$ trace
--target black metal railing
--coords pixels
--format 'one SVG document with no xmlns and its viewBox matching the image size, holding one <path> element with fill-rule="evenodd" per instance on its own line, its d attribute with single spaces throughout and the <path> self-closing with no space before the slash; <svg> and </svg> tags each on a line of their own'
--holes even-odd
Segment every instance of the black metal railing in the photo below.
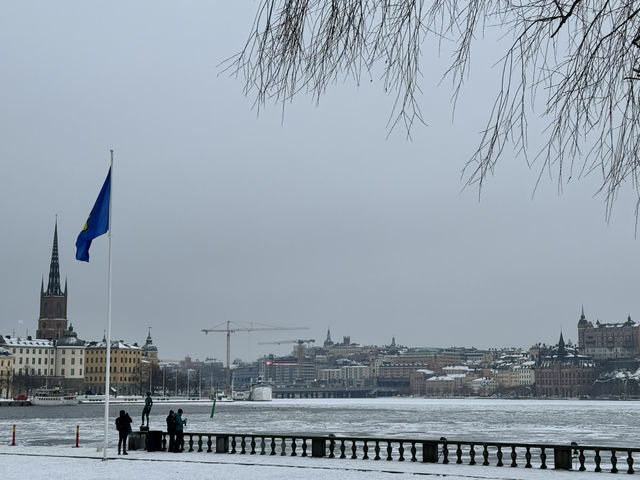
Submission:
<svg viewBox="0 0 640 480">
<path fill-rule="evenodd" d="M 475 441 L 465 440 L 399 438 L 362 437 L 325 435 L 321 436 L 274 434 L 200 433 L 184 432 L 184 450 L 191 452 L 223 453 L 245 455 L 265 455 L 326 457 L 330 458 L 387 461 L 479 465 L 501 467 L 515 467 L 620 473 L 634 473 L 635 456 L 640 459 L 640 448 L 570 444 L 553 444 Z M 167 450 L 168 434 L 163 431 L 162 449 Z"/>
</svg>

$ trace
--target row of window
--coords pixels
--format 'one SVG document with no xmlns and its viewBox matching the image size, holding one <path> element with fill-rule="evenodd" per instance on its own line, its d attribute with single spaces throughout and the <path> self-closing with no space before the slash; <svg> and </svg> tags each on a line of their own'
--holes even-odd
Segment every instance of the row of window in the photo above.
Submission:
<svg viewBox="0 0 640 480">
<path fill-rule="evenodd" d="M 12 347 L 11 350 L 14 354 L 18 353 L 23 354 L 43 354 L 43 348 L 37 348 L 39 349 L 33 348 L 32 349 L 26 348 L 22 348 Z M 53 355 L 53 348 L 44 348 L 44 354 Z M 67 355 L 70 353 L 65 349 L 60 349 L 63 355 Z M 70 355 L 76 355 L 76 350 L 71 350 Z"/>
<path fill-rule="evenodd" d="M 18 370 L 18 375 L 23 375 L 23 373 L 26 375 L 35 375 L 54 376 L 54 370 L 52 369 L 46 370 L 48 369 L 42 369 L 38 368 L 37 370 L 34 368 L 29 369 L 28 367 L 24 369 L 20 368 Z M 75 376 L 76 372 L 75 368 L 70 368 L 70 376 Z M 65 369 L 63 368 L 60 372 L 60 376 L 65 376 Z M 78 369 L 78 375 L 83 376 L 82 369 Z"/>
<path fill-rule="evenodd" d="M 48 358 L 44 357 L 44 363 L 42 357 L 38 357 L 36 362 L 35 356 L 32 360 L 31 364 L 34 365 L 37 363 L 39 365 L 43 364 L 43 362 L 46 366 L 48 362 Z M 18 364 L 23 364 L 23 358 L 25 359 L 24 364 L 29 365 L 29 357 L 18 357 Z M 62 356 L 61 361 L 61 365 L 66 365 L 66 358 Z M 70 363 L 71 365 L 75 365 L 76 358 L 72 356 Z M 82 365 L 82 358 L 79 358 L 79 364 Z"/>
<path fill-rule="evenodd" d="M 111 377 L 110 381 L 113 382 L 122 382 L 135 383 L 139 381 L 139 378 L 135 377 Z M 86 377 L 85 381 L 90 382 L 104 382 L 104 377 Z"/>
<path fill-rule="evenodd" d="M 128 357 L 120 357 L 114 356 L 116 357 L 112 357 L 112 362 L 115 363 L 119 362 L 122 363 L 136 363 L 140 358 Z M 87 355 L 87 363 L 104 363 L 105 356 L 91 356 Z"/>
</svg>

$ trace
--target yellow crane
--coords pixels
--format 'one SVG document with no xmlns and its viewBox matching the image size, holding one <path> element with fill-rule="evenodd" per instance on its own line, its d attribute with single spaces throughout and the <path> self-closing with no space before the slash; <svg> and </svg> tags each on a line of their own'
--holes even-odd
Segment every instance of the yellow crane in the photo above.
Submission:
<svg viewBox="0 0 640 480">
<path fill-rule="evenodd" d="M 230 339 L 231 333 L 241 332 L 260 331 L 285 330 L 305 330 L 309 327 L 282 327 L 259 323 L 257 322 L 233 322 L 228 320 L 210 328 L 200 330 L 206 334 L 213 332 L 222 332 L 226 333 L 226 386 L 227 394 L 231 396 L 230 354 Z"/>
<path fill-rule="evenodd" d="M 263 345 L 268 344 L 296 344 L 297 368 L 297 375 L 298 379 L 302 379 L 302 362 L 303 358 L 304 346 L 315 342 L 315 339 L 295 339 L 293 340 L 285 340 L 266 342 L 258 342 Z"/>
</svg>

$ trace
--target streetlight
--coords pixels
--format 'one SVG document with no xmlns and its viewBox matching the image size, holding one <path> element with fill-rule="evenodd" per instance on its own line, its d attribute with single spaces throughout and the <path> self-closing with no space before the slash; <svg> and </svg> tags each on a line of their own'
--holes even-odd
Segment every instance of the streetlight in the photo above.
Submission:
<svg viewBox="0 0 640 480">
<path fill-rule="evenodd" d="M 187 398 L 190 398 L 190 373 L 195 370 L 188 368 L 187 371 Z"/>
</svg>

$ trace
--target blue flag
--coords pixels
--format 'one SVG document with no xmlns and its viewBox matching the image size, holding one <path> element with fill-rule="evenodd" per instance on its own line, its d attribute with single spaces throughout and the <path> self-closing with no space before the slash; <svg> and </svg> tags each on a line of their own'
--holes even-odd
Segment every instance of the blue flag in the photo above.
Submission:
<svg viewBox="0 0 640 480">
<path fill-rule="evenodd" d="M 97 237 L 106 233 L 109 229 L 109 211 L 110 197 L 111 169 L 110 169 L 96 201 L 82 230 L 78 236 L 76 243 L 76 260 L 89 262 L 89 250 L 92 240 Z"/>
</svg>

